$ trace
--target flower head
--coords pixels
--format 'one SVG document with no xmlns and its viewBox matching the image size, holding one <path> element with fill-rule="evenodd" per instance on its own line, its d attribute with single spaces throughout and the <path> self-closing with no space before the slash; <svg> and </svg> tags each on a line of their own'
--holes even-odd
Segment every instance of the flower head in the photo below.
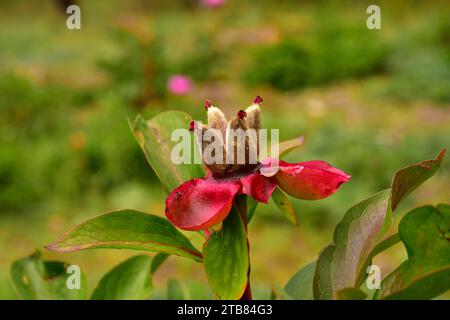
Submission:
<svg viewBox="0 0 450 320">
<path fill-rule="evenodd" d="M 240 110 L 239 112 L 238 110 L 237 116 L 241 119 L 243 119 L 247 117 L 247 114 L 245 110 Z"/>
<path fill-rule="evenodd" d="M 261 96 L 257 95 L 254 100 L 254 103 L 257 104 L 262 104 L 263 100 Z"/>
<path fill-rule="evenodd" d="M 167 198 L 165 212 L 168 219 L 177 227 L 187 230 L 205 230 L 221 222 L 226 218 L 232 207 L 235 196 L 241 194 L 249 195 L 259 202 L 268 203 L 270 197 L 277 185 L 288 194 L 298 199 L 311 200 L 321 199 L 332 195 L 344 183 L 352 177 L 323 161 L 311 161 L 295 163 L 290 163 L 269 157 L 259 162 L 257 158 L 259 150 L 258 132 L 261 128 L 260 113 L 261 97 L 257 96 L 252 104 L 244 110 L 238 111 L 235 117 L 228 122 L 220 109 L 213 106 L 208 99 L 205 104 L 208 118 L 208 126 L 200 125 L 193 120 L 190 124 L 190 130 L 195 132 L 198 143 L 202 152 L 203 161 L 208 170 L 205 178 L 187 181 L 173 190 Z M 255 134 L 245 135 L 243 139 L 239 139 L 233 132 L 253 130 Z M 209 139 L 204 138 L 208 135 Z"/>
</svg>

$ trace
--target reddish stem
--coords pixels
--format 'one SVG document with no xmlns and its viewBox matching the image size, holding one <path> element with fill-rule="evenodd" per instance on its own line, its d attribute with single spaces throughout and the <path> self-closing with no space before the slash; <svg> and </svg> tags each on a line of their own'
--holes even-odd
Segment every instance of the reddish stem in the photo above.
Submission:
<svg viewBox="0 0 450 320">
<path fill-rule="evenodd" d="M 239 299 L 242 300 L 252 300 L 252 294 L 251 290 L 250 281 L 248 281 L 247 284 L 246 288 L 241 298 Z"/>
</svg>

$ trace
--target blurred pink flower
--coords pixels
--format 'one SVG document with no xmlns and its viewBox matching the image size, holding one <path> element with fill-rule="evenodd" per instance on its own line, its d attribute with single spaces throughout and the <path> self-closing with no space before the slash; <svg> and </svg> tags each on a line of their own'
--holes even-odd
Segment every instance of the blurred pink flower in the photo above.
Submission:
<svg viewBox="0 0 450 320">
<path fill-rule="evenodd" d="M 187 76 L 183 75 L 173 75 L 168 79 L 167 86 L 168 90 L 173 94 L 178 95 L 183 95 L 187 94 L 192 90 L 193 86 L 193 84 L 191 78 Z"/>
<path fill-rule="evenodd" d="M 205 6 L 214 8 L 222 6 L 225 2 L 225 0 L 202 0 L 202 4 Z"/>
</svg>

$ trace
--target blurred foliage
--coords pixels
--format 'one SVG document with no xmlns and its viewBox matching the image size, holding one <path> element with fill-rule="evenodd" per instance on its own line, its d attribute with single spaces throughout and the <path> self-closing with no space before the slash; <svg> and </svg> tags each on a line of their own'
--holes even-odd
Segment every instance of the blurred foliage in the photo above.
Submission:
<svg viewBox="0 0 450 320">
<path fill-rule="evenodd" d="M 260 1 L 257 6 L 253 2 L 228 0 L 220 9 L 204 8 L 195 1 L 82 1 L 82 31 L 65 30 L 65 15 L 53 1 L 4 0 L 0 2 L 0 224 L 0 242 L 5 249 L 0 254 L 0 297 L 15 297 L 10 283 L 5 280 L 3 267 L 59 234 L 64 229 L 97 212 L 119 209 L 124 205 L 157 214 L 164 214 L 164 194 L 133 137 L 126 121 L 141 113 L 148 118 L 163 110 L 178 109 L 188 112 L 196 119 L 204 119 L 203 100 L 210 97 L 230 114 L 260 93 L 265 99 L 263 121 L 267 128 L 279 128 L 283 140 L 305 134 L 305 146 L 288 156 L 289 161 L 323 159 L 351 174 L 353 179 L 336 195 L 320 202 L 292 201 L 299 219 L 300 230 L 292 228 L 272 205 L 259 205 L 250 229 L 253 234 L 254 277 L 261 280 L 260 296 L 269 296 L 272 281 L 283 283 L 300 265 L 310 261 L 329 239 L 332 225 L 340 219 L 350 204 L 388 186 L 393 172 L 404 165 L 435 156 L 440 148 L 450 147 L 450 7 L 447 1 L 391 1 L 382 4 L 382 30 L 368 31 L 365 27 L 367 2 L 361 1 Z M 447 200 L 450 164 L 447 160 L 437 176 L 409 201 L 416 205 Z M 192 93 L 181 97 L 166 92 L 166 80 L 174 73 L 190 76 L 196 84 Z M 82 262 L 97 278 L 124 257 L 117 253 L 99 258 L 93 252 Z M 203 275 L 193 274 L 191 265 L 183 265 L 176 271 L 204 283 Z M 291 248 L 294 241 L 302 252 L 301 257 Z M 169 261 L 162 274 L 175 271 Z M 274 268 L 261 267 L 270 260 Z"/>
<path fill-rule="evenodd" d="M 138 39 L 128 32 L 119 30 L 114 33 L 116 40 L 122 44 L 122 53 L 117 57 L 99 61 L 99 67 L 105 71 L 111 83 L 111 87 L 122 97 L 129 101 L 142 107 L 149 99 L 163 96 L 165 92 L 165 84 L 164 80 L 168 77 L 165 62 L 159 54 L 158 46 L 152 39 Z"/>
<path fill-rule="evenodd" d="M 426 19 L 413 28 L 405 34 L 396 36 L 393 46 L 394 48 L 388 64 L 389 71 L 392 76 L 391 84 L 387 91 L 387 95 L 410 101 L 418 98 L 430 100 L 439 103 L 446 103 L 450 102 L 450 23 L 447 15 L 440 13 L 434 17 Z"/>
<path fill-rule="evenodd" d="M 165 55 L 165 42 L 157 35 L 153 35 L 151 23 L 146 25 L 130 26 L 126 25 L 113 33 L 117 43 L 121 43 L 121 52 L 116 58 L 102 59 L 98 62 L 99 67 L 105 72 L 111 84 L 112 89 L 128 102 L 133 105 L 142 108 L 151 100 L 162 99 L 167 96 L 166 85 L 169 75 L 180 74 L 186 75 L 197 81 L 211 80 L 216 69 L 220 67 L 221 57 L 217 49 L 211 46 L 208 36 L 200 34 L 193 39 L 195 50 L 184 55 L 176 60 L 169 55 Z"/>
<path fill-rule="evenodd" d="M 415 17 L 415 25 L 391 30 L 389 36 L 366 28 L 364 21 L 349 22 L 345 15 L 334 15 L 330 17 L 323 17 L 324 13 L 317 14 L 316 24 L 311 33 L 305 36 L 291 35 L 277 43 L 254 49 L 248 66 L 243 72 L 243 78 L 248 85 L 266 84 L 280 90 L 300 89 L 309 86 L 316 86 L 347 79 L 355 79 L 379 74 L 388 75 L 391 79 L 379 90 L 378 94 L 401 100 L 427 99 L 437 103 L 448 103 L 450 98 L 450 24 L 447 13 L 431 9 L 419 18 Z M 338 11 L 340 7 L 332 7 Z"/>
<path fill-rule="evenodd" d="M 277 44 L 256 49 L 251 64 L 243 76 L 249 84 L 261 84 L 266 83 L 280 90 L 288 90 L 302 88 L 306 86 L 322 85 L 344 79 L 355 78 L 372 74 L 382 69 L 385 63 L 386 55 L 386 45 L 379 39 L 378 34 L 370 31 L 363 25 L 352 25 L 339 21 L 335 24 L 330 23 L 326 20 L 326 24 L 321 24 L 316 33 L 306 40 L 286 39 Z"/>
<path fill-rule="evenodd" d="M 110 92 L 103 93 L 101 97 L 96 97 L 95 105 L 92 105 L 95 93 L 88 91 L 74 91 L 57 84 L 37 85 L 26 79 L 7 74 L 0 78 L 0 89 L 3 93 L 1 98 L 0 177 L 2 188 L 0 195 L 0 208 L 3 212 L 11 210 L 29 210 L 50 199 L 55 199 L 76 201 L 94 190 L 101 192 L 108 190 L 127 181 L 130 172 L 141 171 L 144 178 L 152 177 L 133 140 L 125 118 L 132 113 L 117 94 Z"/>
</svg>

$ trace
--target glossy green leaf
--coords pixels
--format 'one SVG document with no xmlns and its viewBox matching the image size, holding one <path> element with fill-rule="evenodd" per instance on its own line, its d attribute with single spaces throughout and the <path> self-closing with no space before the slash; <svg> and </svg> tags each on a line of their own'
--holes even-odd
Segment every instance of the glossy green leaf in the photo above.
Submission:
<svg viewBox="0 0 450 320">
<path fill-rule="evenodd" d="M 97 287 L 94 291 L 91 298 L 93 300 L 143 300 L 149 298 L 152 288 L 151 265 L 152 261 L 151 257 L 144 255 L 140 255 L 131 258 L 119 264 L 106 274 L 100 281 Z"/>
<path fill-rule="evenodd" d="M 201 262 L 202 255 L 190 242 L 185 236 L 181 233 L 168 221 L 164 218 L 132 210 L 119 210 L 89 219 L 76 226 L 63 235 L 59 240 L 52 244 L 46 246 L 47 249 L 60 252 L 67 252 L 95 248 L 107 248 L 128 249 L 168 253 L 191 258 Z"/>
<path fill-rule="evenodd" d="M 22 298 L 28 300 L 78 300 L 87 298 L 87 284 L 85 276 L 80 269 L 71 271 L 68 263 L 53 261 L 45 261 L 41 259 L 41 253 L 38 251 L 28 257 L 15 261 L 11 267 L 11 276 L 17 291 Z M 70 284 L 75 284 L 75 287 L 71 287 Z M 79 289 L 76 287 L 79 283 Z"/>
<path fill-rule="evenodd" d="M 427 206 L 415 209 L 406 214 L 399 224 L 399 235 L 405 246 L 408 254 L 408 260 L 392 273 L 382 282 L 381 289 L 377 294 L 377 298 L 388 299 L 400 299 L 404 300 L 415 299 L 431 299 L 445 292 L 450 289 L 450 205 L 440 205 L 436 208 L 431 206 Z"/>
<path fill-rule="evenodd" d="M 278 187 L 276 187 L 273 192 L 271 196 L 274 202 L 279 209 L 288 220 L 296 226 L 298 226 L 298 221 L 296 216 L 294 210 L 293 206 L 286 194 Z"/>
<path fill-rule="evenodd" d="M 242 220 L 236 208 L 234 206 L 228 217 L 224 220 L 222 229 L 211 234 L 210 238 L 205 244 L 203 249 L 204 259 L 204 266 L 209 283 L 213 291 L 219 299 L 239 299 L 244 292 L 248 281 L 249 257 L 246 231 Z"/>
<path fill-rule="evenodd" d="M 314 273 L 316 262 L 311 262 L 297 272 L 289 281 L 286 285 L 284 289 L 285 292 L 294 299 L 299 300 L 313 300 L 313 281 Z"/>
<path fill-rule="evenodd" d="M 179 281 L 173 278 L 170 278 L 167 284 L 167 299 L 170 300 L 184 300 L 185 296 L 183 288 Z"/>
<path fill-rule="evenodd" d="M 194 164 L 194 156 L 196 146 L 193 135 L 188 130 L 189 124 L 192 119 L 187 113 L 176 111 L 166 111 L 147 121 L 146 121 L 139 115 L 133 123 L 130 122 L 130 126 L 136 139 L 144 152 L 149 163 L 167 191 L 169 192 L 182 183 L 193 178 L 204 177 L 204 170 L 200 164 Z M 172 133 L 177 129 L 185 129 L 186 137 L 189 137 L 190 141 L 189 146 L 191 146 L 190 155 L 190 162 L 185 164 L 177 164 L 173 162 L 171 157 L 173 148 L 182 140 L 172 142 Z"/>
<path fill-rule="evenodd" d="M 347 288 L 359 288 L 365 277 L 366 269 L 374 249 L 392 234 L 393 220 L 391 207 L 396 208 L 399 202 L 403 199 L 422 183 L 433 175 L 440 166 L 446 151 L 442 151 L 435 160 L 428 160 L 404 168 L 395 174 L 390 188 L 375 195 L 359 203 L 348 210 L 339 224 L 335 227 L 333 244 L 327 247 L 320 255 L 316 266 L 313 289 L 315 299 L 333 299 L 337 291 Z"/>
</svg>

